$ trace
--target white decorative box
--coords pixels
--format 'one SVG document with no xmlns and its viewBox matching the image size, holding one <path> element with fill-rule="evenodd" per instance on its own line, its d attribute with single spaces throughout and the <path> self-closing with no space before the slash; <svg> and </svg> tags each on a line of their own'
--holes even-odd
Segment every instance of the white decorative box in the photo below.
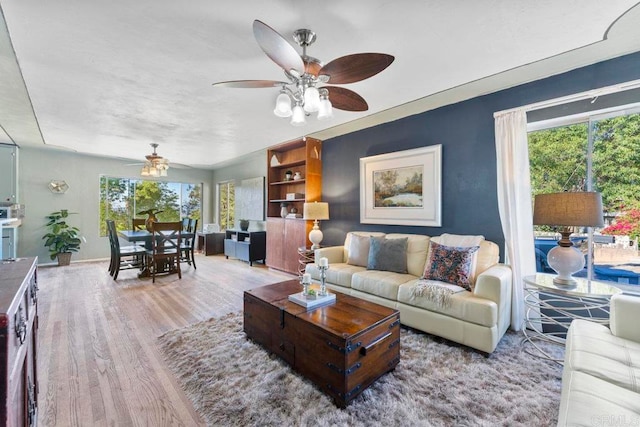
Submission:
<svg viewBox="0 0 640 427">
<path fill-rule="evenodd" d="M 304 199 L 304 194 L 300 193 L 286 193 L 286 200 Z"/>
<path fill-rule="evenodd" d="M 306 308 L 312 308 L 327 305 L 332 303 L 336 301 L 336 294 L 329 294 L 325 296 L 315 296 L 315 298 L 309 298 L 301 292 L 295 294 L 289 295 L 288 299 L 293 302 Z"/>
</svg>

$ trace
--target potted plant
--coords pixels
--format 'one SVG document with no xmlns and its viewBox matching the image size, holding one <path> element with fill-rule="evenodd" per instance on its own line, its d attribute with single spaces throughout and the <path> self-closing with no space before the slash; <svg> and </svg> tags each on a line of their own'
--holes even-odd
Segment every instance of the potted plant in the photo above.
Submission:
<svg viewBox="0 0 640 427">
<path fill-rule="evenodd" d="M 71 213 L 66 210 L 61 210 L 52 213 L 47 216 L 48 222 L 46 226 L 49 232 L 42 237 L 45 241 L 44 246 L 48 248 L 51 260 L 58 258 L 58 266 L 69 265 L 72 252 L 79 252 L 81 241 L 78 228 L 67 224 L 66 220 Z"/>
</svg>

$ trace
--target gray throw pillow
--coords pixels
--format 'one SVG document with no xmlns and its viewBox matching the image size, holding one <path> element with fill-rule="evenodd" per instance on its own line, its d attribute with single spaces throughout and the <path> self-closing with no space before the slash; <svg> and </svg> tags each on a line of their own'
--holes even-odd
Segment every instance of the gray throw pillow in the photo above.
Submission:
<svg viewBox="0 0 640 427">
<path fill-rule="evenodd" d="M 367 269 L 374 270 L 389 271 L 399 273 L 407 273 L 407 254 L 408 238 L 400 238 L 388 239 L 384 237 L 370 237 L 370 245 Z"/>
</svg>

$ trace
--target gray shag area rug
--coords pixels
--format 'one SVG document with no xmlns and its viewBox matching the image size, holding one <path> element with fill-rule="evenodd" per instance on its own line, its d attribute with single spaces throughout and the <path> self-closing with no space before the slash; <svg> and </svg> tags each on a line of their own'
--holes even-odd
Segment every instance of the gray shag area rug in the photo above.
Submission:
<svg viewBox="0 0 640 427">
<path fill-rule="evenodd" d="M 201 322 L 185 328 L 167 332 L 158 339 L 167 362 L 203 419 L 212 426 L 450 426 L 556 426 L 561 384 L 561 366 L 529 355 L 522 350 L 520 342 L 523 335 L 509 331 L 489 358 L 470 349 L 433 336 L 401 328 L 401 360 L 396 369 L 382 377 L 344 409 L 340 409 L 310 382 L 297 374 L 284 362 L 247 338 L 242 329 L 243 313 L 233 313 L 223 317 Z M 562 357 L 562 349 L 556 346 L 555 354 Z"/>
</svg>

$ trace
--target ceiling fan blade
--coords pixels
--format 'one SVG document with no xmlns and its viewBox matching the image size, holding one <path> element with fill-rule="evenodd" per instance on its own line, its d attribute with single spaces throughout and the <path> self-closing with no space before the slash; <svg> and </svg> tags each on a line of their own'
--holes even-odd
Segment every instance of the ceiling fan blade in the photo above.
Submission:
<svg viewBox="0 0 640 427">
<path fill-rule="evenodd" d="M 258 20 L 254 20 L 253 25 L 253 29 L 254 35 L 258 44 L 268 57 L 287 72 L 295 71 L 299 77 L 304 73 L 305 66 L 301 57 L 292 45 L 287 42 L 281 35 L 268 25 Z"/>
<path fill-rule="evenodd" d="M 262 88 L 281 87 L 290 83 L 286 82 L 269 80 L 237 80 L 235 81 L 228 81 L 213 83 L 213 86 L 233 88 Z"/>
<path fill-rule="evenodd" d="M 344 56 L 336 59 L 323 66 L 319 73 L 321 75 L 325 75 L 329 76 L 328 82 L 335 84 L 346 84 L 360 81 L 371 77 L 379 73 L 388 67 L 395 59 L 392 55 L 377 53 L 361 53 Z"/>
<path fill-rule="evenodd" d="M 364 111 L 368 110 L 368 104 L 360 95 L 348 89 L 334 86 L 326 86 L 322 89 L 327 89 L 329 94 L 329 99 L 333 107 L 334 108 L 346 111 Z"/>
</svg>

